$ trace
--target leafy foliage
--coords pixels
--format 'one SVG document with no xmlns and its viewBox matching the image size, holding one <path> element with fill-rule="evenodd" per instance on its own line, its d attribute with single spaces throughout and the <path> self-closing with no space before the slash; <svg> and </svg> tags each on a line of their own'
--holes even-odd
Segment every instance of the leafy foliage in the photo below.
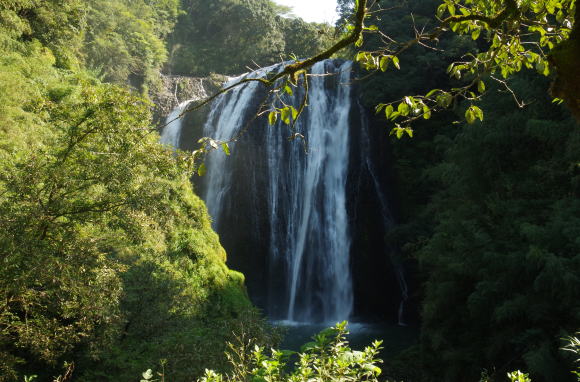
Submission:
<svg viewBox="0 0 580 382">
<path fill-rule="evenodd" d="M 394 67 L 400 68 L 398 56 L 417 44 L 435 50 L 439 49 L 438 42 L 451 32 L 458 36 L 469 36 L 475 43 L 472 49 L 461 50 L 461 57 L 457 57 L 447 68 L 447 73 L 458 81 L 449 90 L 433 89 L 424 95 L 406 96 L 403 100 L 391 102 L 386 105 L 410 105 L 386 117 L 395 122 L 394 131 L 398 131 L 434 111 L 449 107 L 453 103 L 463 100 L 473 103 L 481 99 L 487 81 L 492 80 L 505 84 L 505 79 L 525 68 L 537 70 L 540 74 L 549 75 L 551 67 L 557 69 L 560 77 L 569 78 L 573 85 L 563 86 L 556 84 L 554 93 L 567 100 L 572 110 L 576 110 L 577 97 L 572 90 L 577 88 L 577 69 L 572 67 L 578 56 L 577 42 L 573 27 L 576 10 L 575 0 L 542 0 L 519 2 L 513 0 L 483 1 L 446 0 L 436 8 L 436 20 L 413 20 L 413 32 L 411 36 L 401 38 L 400 33 L 390 34 L 387 30 L 370 23 L 381 20 L 379 16 L 365 22 L 364 32 L 370 34 L 378 34 L 380 44 L 365 46 L 361 36 L 356 45 L 363 48 L 355 57 L 366 70 L 386 71 L 392 61 Z M 476 118 L 483 119 L 483 112 L 471 106 L 464 118 L 471 124 Z M 377 1 L 372 9 L 374 13 L 388 12 Z M 348 13 L 351 8 L 348 1 L 342 1 L 339 8 Z M 354 29 L 354 25 L 346 25 L 347 30 Z M 357 2 L 357 7 L 362 7 L 365 3 Z M 549 57 L 546 51 L 553 51 Z M 382 108 L 385 104 L 378 104 Z"/>
<path fill-rule="evenodd" d="M 577 126 L 564 109 L 555 106 L 547 95 L 548 82 L 537 76 L 537 68 L 522 64 L 520 73 L 511 72 L 504 78 L 500 67 L 469 73 L 466 81 L 462 67 L 457 76 L 454 62 L 459 55 L 472 52 L 462 59 L 477 60 L 480 53 L 500 49 L 515 67 L 518 59 L 481 37 L 446 31 L 429 43 L 441 51 L 425 49 L 417 45 L 391 45 L 402 51 L 384 51 L 387 35 L 400 42 L 412 41 L 423 33 L 416 30 L 435 28 L 442 22 L 432 18 L 439 5 L 435 2 L 426 1 L 393 9 L 364 20 L 367 33 L 361 52 L 355 53 L 360 63 L 379 73 L 364 82 L 365 103 L 376 107 L 380 117 L 399 122 L 404 118 L 413 120 L 413 130 L 402 122 L 390 132 L 398 136 L 413 135 L 412 143 L 393 142 L 399 215 L 399 223 L 389 235 L 388 240 L 419 262 L 423 275 L 421 353 L 424 377 L 428 380 L 476 380 L 480 370 L 491 370 L 492 378 L 502 378 L 511 369 L 529 370 L 532 380 L 570 381 L 568 360 L 560 350 L 560 338 L 576 330 L 579 318 L 577 308 L 580 267 L 578 261 L 578 183 L 579 143 Z M 433 107 L 422 108 L 427 98 L 449 113 L 432 113 Z M 558 24 L 568 37 L 560 35 L 562 45 L 573 35 L 568 25 Z M 457 94 L 465 83 L 472 85 L 466 98 Z M 541 45 L 540 34 L 526 36 L 536 41 L 528 47 Z M 452 123 L 462 119 L 469 123 L 459 130 Z M 569 7 L 561 12 L 573 17 L 575 7 Z M 400 71 L 394 64 L 392 57 L 400 58 Z M 511 30 L 506 26 L 498 32 L 504 36 Z M 491 37 L 495 29 L 480 34 Z M 546 22 L 561 22 L 553 18 L 548 16 Z"/>
<path fill-rule="evenodd" d="M 106 82 L 125 83 L 129 82 L 145 94 L 151 85 L 155 83 L 159 71 L 166 60 L 167 56 L 164 39 L 173 29 L 180 9 L 178 0 L 167 0 L 151 2 L 142 0 L 136 1 L 91 0 L 87 2 L 87 24 L 83 49 L 87 66 L 98 73 Z"/>
<path fill-rule="evenodd" d="M 282 33 L 276 26 L 276 16 L 273 8 L 269 2 L 261 0 L 250 0 L 246 1 L 232 0 L 205 1 L 195 0 L 187 0 L 183 6 L 187 13 L 180 17 L 175 33 L 171 36 L 170 43 L 171 55 L 170 64 L 172 73 L 187 74 L 193 73 L 205 75 L 211 71 L 226 74 L 240 73 L 247 71 L 246 66 L 252 64 L 252 60 L 260 63 L 270 64 L 278 60 L 280 55 L 284 50 L 284 42 Z"/>
<path fill-rule="evenodd" d="M 560 381 L 568 380 L 566 360 L 559 350 L 561 334 L 576 331 L 578 320 L 577 303 L 579 286 L 578 209 L 578 128 L 562 109 L 550 105 L 541 82 L 529 76 L 514 79 L 510 85 L 519 93 L 536 100 L 535 107 L 521 110 L 509 95 L 486 97 L 481 106 L 489 111 L 487 118 L 462 129 L 448 127 L 416 136 L 412 144 L 395 145 L 404 214 L 400 225 L 391 235 L 392 242 L 401 245 L 407 254 L 418 258 L 425 278 L 422 314 L 422 352 L 425 358 L 425 372 L 435 377 L 451 380 L 468 376 L 475 379 L 479 369 L 496 370 L 500 373 L 519 367 L 529 371 L 533 379 Z M 442 123 L 434 119 L 425 123 Z"/>
<path fill-rule="evenodd" d="M 288 10 L 279 6 L 268 0 L 216 0 L 210 2 L 199 0 L 186 0 L 182 6 L 186 13 L 180 17 L 174 33 L 169 38 L 169 46 L 170 52 L 169 69 L 171 73 L 189 75 L 206 75 L 211 72 L 226 74 L 238 74 L 246 72 L 257 65 L 264 66 L 276 63 L 293 55 L 297 57 L 307 57 L 328 46 L 333 36 L 329 26 L 322 24 L 307 23 L 300 19 L 282 17 Z"/>
<path fill-rule="evenodd" d="M 75 68 L 78 64 L 77 56 L 82 42 L 79 33 L 83 26 L 82 13 L 82 2 L 78 0 L 65 0 L 61 1 L 55 0 L 25 0 L 21 1 L 1 0 L 0 5 L 0 41 L 4 47 L 16 48 L 20 46 L 19 40 L 38 40 L 45 48 L 50 49 L 56 61 L 57 66 L 65 68 Z"/>
<path fill-rule="evenodd" d="M 249 302 L 243 285 L 243 276 L 226 268 L 224 251 L 211 227 L 203 202 L 193 194 L 189 180 L 193 167 L 191 156 L 162 147 L 150 122 L 150 104 L 120 86 L 102 83 L 80 67 L 82 61 L 76 57 L 85 47 L 80 38 L 63 43 L 79 9 L 76 2 L 2 2 L 0 9 L 3 15 L 0 31 L 0 209 L 0 381 L 14 381 L 23 373 L 45 379 L 57 374 L 62 361 L 74 361 L 83 380 L 118 380 L 162 358 L 172 358 L 166 369 L 174 381 L 185 380 L 203 372 L 202 366 L 223 367 L 223 349 L 232 332 L 244 331 L 268 344 L 272 340 L 266 326 Z M 131 14 L 146 17 L 135 1 Z M 120 4 L 103 2 L 103 10 Z M 178 349 L 182 357 L 168 357 Z"/>
<path fill-rule="evenodd" d="M 308 23 L 299 18 L 278 18 L 278 22 L 281 28 L 285 39 L 284 50 L 284 55 L 288 57 L 304 58 L 313 56 L 329 47 L 334 39 L 334 30 L 329 24 L 312 23 Z"/>
<path fill-rule="evenodd" d="M 233 372 L 227 375 L 219 374 L 212 370 L 206 370 L 205 375 L 199 382 L 242 381 L 313 381 L 378 381 L 381 370 L 377 365 L 380 361 L 377 356 L 382 342 L 376 341 L 362 351 L 353 350 L 348 347 L 346 321 L 332 328 L 326 329 L 313 337 L 313 341 L 303 345 L 300 353 L 289 351 L 272 350 L 270 355 L 265 354 L 263 347 L 256 346 L 252 349 L 250 343 L 242 343 L 240 347 L 231 346 L 232 352 L 229 356 L 233 366 Z M 289 368 L 290 358 L 298 358 L 293 368 Z"/>
</svg>

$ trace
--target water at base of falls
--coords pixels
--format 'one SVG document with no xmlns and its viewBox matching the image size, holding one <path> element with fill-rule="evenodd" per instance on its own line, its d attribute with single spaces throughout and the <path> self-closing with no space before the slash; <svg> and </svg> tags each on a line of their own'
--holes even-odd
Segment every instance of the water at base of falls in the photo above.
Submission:
<svg viewBox="0 0 580 382">
<path fill-rule="evenodd" d="M 379 358 L 384 360 L 388 359 L 417 342 L 419 333 L 417 329 L 412 327 L 403 327 L 395 325 L 351 322 L 346 326 L 348 331 L 347 340 L 351 348 L 357 350 L 362 350 L 376 340 L 382 340 L 381 350 Z M 335 324 L 311 324 L 306 323 L 302 324 L 282 321 L 274 321 L 273 325 L 282 329 L 285 334 L 279 348 L 295 351 L 300 351 L 302 346 L 311 341 L 314 335 Z"/>
<path fill-rule="evenodd" d="M 261 129 L 261 155 L 264 160 L 243 180 L 248 193 L 260 195 L 265 201 L 257 201 L 267 210 L 258 212 L 267 220 L 269 234 L 261 240 L 268 240 L 268 260 L 273 278 L 282 279 L 274 281 L 284 290 L 271 299 L 276 306 L 274 315 L 291 321 L 328 322 L 348 319 L 353 309 L 352 275 L 349 265 L 350 231 L 346 208 L 346 192 L 349 144 L 349 115 L 351 108 L 351 62 L 324 61 L 313 66 L 309 80 L 308 107 L 296 124 L 296 133 L 304 135 L 307 148 L 299 142 L 288 142 L 289 128 L 280 121 L 274 126 L 255 126 L 251 129 Z M 258 82 L 251 82 L 222 96 L 214 103 L 204 129 L 204 135 L 223 140 L 233 139 L 256 112 L 255 101 L 261 86 Z M 234 207 L 227 200 L 234 176 L 233 171 L 244 158 L 227 158 L 220 153 L 212 153 L 207 160 L 207 169 L 203 197 L 214 220 L 214 228 L 219 232 L 227 229 L 224 220 Z M 296 88 L 292 96 L 284 95 L 281 101 L 298 109 L 304 95 L 303 90 Z"/>
</svg>

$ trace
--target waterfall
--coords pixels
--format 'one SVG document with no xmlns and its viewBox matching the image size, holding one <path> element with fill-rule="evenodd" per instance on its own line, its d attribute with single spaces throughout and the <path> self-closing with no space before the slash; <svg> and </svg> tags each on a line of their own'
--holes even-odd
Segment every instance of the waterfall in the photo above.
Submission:
<svg viewBox="0 0 580 382">
<path fill-rule="evenodd" d="M 351 62 L 327 60 L 313 65 L 309 78 L 308 107 L 295 126 L 296 132 L 304 136 L 305 142 L 289 141 L 290 129 L 280 121 L 274 126 L 256 122 L 245 134 L 254 138 L 231 146 L 232 158 L 215 151 L 209 155 L 206 164 L 208 171 L 203 180 L 202 193 L 217 232 L 222 236 L 233 235 L 231 231 L 244 231 L 238 234 L 239 240 L 248 242 L 252 238 L 268 252 L 267 261 L 270 270 L 267 283 L 271 288 L 271 314 L 282 319 L 305 322 L 335 322 L 349 318 L 353 308 L 353 291 L 350 264 L 350 231 L 346 203 L 347 171 L 349 163 L 349 114 L 351 110 Z M 204 129 L 204 135 L 223 140 L 231 140 L 246 129 L 246 125 L 255 115 L 260 98 L 263 93 L 263 84 L 251 82 L 219 97 L 213 105 Z M 298 108 L 304 95 L 303 90 L 296 88 L 293 95 L 280 96 L 283 102 Z M 242 219 L 233 217 L 232 210 L 242 211 L 245 202 L 251 213 Z M 251 74 L 257 76 L 277 68 L 268 68 L 261 73 Z M 264 217 L 260 221 L 254 215 Z M 232 223 L 235 218 L 240 224 Z"/>
<path fill-rule="evenodd" d="M 162 133 L 161 142 L 177 147 L 192 149 L 202 136 L 229 142 L 231 156 L 219 150 L 208 153 L 205 162 L 206 176 L 193 178 L 195 190 L 205 201 L 215 230 L 228 254 L 228 266 L 245 273 L 250 299 L 272 319 L 292 322 L 333 324 L 346 319 L 383 319 L 403 325 L 408 291 L 404 265 L 393 254 L 397 250 L 386 245 L 385 234 L 394 224 L 387 197 L 389 163 L 387 133 L 369 124 L 366 113 L 357 100 L 358 95 L 351 85 L 352 63 L 341 60 L 327 60 L 314 65 L 309 73 L 307 106 L 293 129 L 279 120 L 272 126 L 268 125 L 267 111 L 290 104 L 298 109 L 306 96 L 303 80 L 287 95 L 280 83 L 270 89 L 257 81 L 249 81 L 219 96 L 206 108 L 190 115 L 183 127 L 180 117 L 190 101 L 182 102 L 167 119 L 168 124 Z M 276 65 L 231 79 L 223 86 L 228 86 L 246 78 L 256 78 L 282 70 L 284 65 Z"/>
<path fill-rule="evenodd" d="M 165 126 L 161 132 L 160 141 L 163 144 L 169 145 L 175 148 L 180 148 L 180 145 L 183 121 L 183 114 L 191 102 L 200 100 L 208 97 L 204 85 L 204 80 L 191 78 L 190 81 L 192 89 L 180 95 L 191 99 L 189 99 L 179 103 L 171 112 L 167 117 L 165 121 Z M 173 100 L 166 103 L 174 103 L 171 101 L 179 100 L 178 89 L 179 83 L 175 83 L 174 95 L 170 98 Z M 175 78 L 184 78 L 182 77 L 172 77 Z M 170 79 L 168 76 L 166 79 Z"/>
<path fill-rule="evenodd" d="M 169 145 L 175 148 L 179 148 L 182 126 L 182 114 L 185 110 L 192 100 L 188 100 L 183 102 L 182 102 L 176 107 L 172 111 L 166 119 L 166 124 L 162 132 L 161 131 L 160 142 L 163 144 Z"/>
<path fill-rule="evenodd" d="M 306 123 L 309 128 L 301 130 L 306 136 L 310 153 L 302 158 L 301 171 L 290 178 L 273 185 L 274 196 L 279 195 L 278 188 L 283 185 L 289 191 L 289 212 L 293 215 L 286 225 L 283 233 L 278 232 L 286 246 L 284 257 L 288 263 L 289 274 L 288 279 L 289 297 L 288 320 L 311 320 L 314 314 L 311 310 L 317 303 L 322 310 L 322 318 L 327 321 L 347 319 L 351 313 L 353 300 L 351 276 L 349 268 L 350 243 L 348 222 L 346 214 L 346 180 L 348 164 L 349 135 L 350 89 L 349 83 L 350 79 L 351 63 L 347 62 L 339 68 L 339 85 L 336 92 L 326 92 L 324 77 L 313 77 L 309 93 L 310 107 Z M 270 161 L 270 176 L 276 177 L 283 158 L 279 155 Z M 320 62 L 312 68 L 312 75 L 324 75 L 326 63 Z M 273 207 L 270 223 L 274 226 L 278 215 L 285 212 Z M 273 206 L 278 207 L 274 200 Z M 299 294 L 303 295 L 300 302 Z"/>
<path fill-rule="evenodd" d="M 223 141 L 229 141 L 243 128 L 247 117 L 247 113 L 257 112 L 251 109 L 252 103 L 256 96 L 256 92 L 261 83 L 257 82 L 250 82 L 242 86 L 235 87 L 231 92 L 221 95 L 213 104 L 203 131 L 205 135 Z M 208 174 L 206 178 L 206 191 L 203 196 L 214 223 L 214 229 L 219 232 L 219 223 L 224 205 L 223 200 L 224 196 L 228 194 L 232 171 L 229 160 L 223 155 L 211 155 L 207 162 Z M 268 73 L 274 67 L 269 67 L 257 72 L 242 76 L 229 79 L 224 87 L 230 86 L 246 76 L 259 77 Z"/>
</svg>

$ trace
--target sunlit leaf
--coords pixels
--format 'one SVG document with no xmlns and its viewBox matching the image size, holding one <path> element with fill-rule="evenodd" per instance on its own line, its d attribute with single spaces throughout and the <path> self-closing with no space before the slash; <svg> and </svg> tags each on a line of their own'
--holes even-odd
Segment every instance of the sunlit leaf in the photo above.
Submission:
<svg viewBox="0 0 580 382">
<path fill-rule="evenodd" d="M 278 113 L 275 111 L 271 111 L 268 116 L 268 120 L 270 125 L 274 125 L 276 122 L 278 117 Z"/>
<path fill-rule="evenodd" d="M 398 57 L 394 56 L 393 55 L 392 59 L 394 66 L 398 69 L 400 69 L 399 61 Z"/>
<path fill-rule="evenodd" d="M 199 176 L 203 176 L 205 175 L 207 170 L 206 169 L 205 163 L 202 163 L 198 168 L 197 173 Z"/>
<path fill-rule="evenodd" d="M 228 143 L 224 142 L 221 146 L 224 153 L 229 156 L 230 154 L 230 149 Z"/>
</svg>

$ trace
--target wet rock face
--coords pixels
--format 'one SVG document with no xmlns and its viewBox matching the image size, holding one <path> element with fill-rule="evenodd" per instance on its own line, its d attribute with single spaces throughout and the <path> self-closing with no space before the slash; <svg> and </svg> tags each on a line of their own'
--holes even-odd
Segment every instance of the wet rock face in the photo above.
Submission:
<svg viewBox="0 0 580 382">
<path fill-rule="evenodd" d="M 207 77 L 192 77 L 173 75 L 160 75 L 161 79 L 159 89 L 150 95 L 152 100 L 155 105 L 154 112 L 154 120 L 157 122 L 162 122 L 176 106 L 185 101 L 190 100 L 201 100 L 216 92 L 221 88 L 221 84 L 226 80 L 226 77 L 221 75 L 214 75 Z"/>
</svg>

